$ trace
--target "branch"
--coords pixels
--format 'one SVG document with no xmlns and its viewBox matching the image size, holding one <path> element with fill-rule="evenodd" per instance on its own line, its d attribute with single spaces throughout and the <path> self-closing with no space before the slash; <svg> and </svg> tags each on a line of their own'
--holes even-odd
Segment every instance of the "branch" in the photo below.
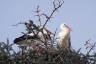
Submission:
<svg viewBox="0 0 96 64">
<path fill-rule="evenodd" d="M 89 54 L 93 49 L 96 45 L 96 43 L 94 43 L 89 50 L 86 55 L 90 55 Z"/>
<path fill-rule="evenodd" d="M 62 0 L 62 2 L 61 2 L 58 0 L 59 5 L 58 3 L 57 8 L 56 6 L 55 2 L 56 4 L 56 0 L 54 0 L 53 3 L 53 5 L 54 7 L 52 12 L 49 16 L 45 14 L 43 14 L 46 18 L 45 24 L 43 25 L 43 29 L 47 23 L 51 18 L 56 11 L 63 5 L 64 1 Z"/>
<path fill-rule="evenodd" d="M 41 27 L 41 13 L 39 12 L 41 12 L 39 8 L 39 6 L 38 4 L 36 11 L 33 12 L 36 12 L 36 15 L 34 15 L 38 17 L 38 20 Z"/>
</svg>

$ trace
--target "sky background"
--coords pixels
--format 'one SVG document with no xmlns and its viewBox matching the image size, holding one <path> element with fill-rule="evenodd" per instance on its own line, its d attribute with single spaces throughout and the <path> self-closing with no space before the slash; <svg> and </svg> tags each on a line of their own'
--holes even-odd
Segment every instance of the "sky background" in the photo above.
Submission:
<svg viewBox="0 0 96 64">
<path fill-rule="evenodd" d="M 96 42 L 96 0 L 64 0 L 65 2 L 61 8 L 59 8 L 59 9 L 55 14 L 51 20 L 52 21 L 47 24 L 47 28 L 53 32 L 56 30 L 57 27 L 58 31 L 56 32 L 60 32 L 59 26 L 61 23 L 65 23 L 69 25 L 74 30 L 71 33 L 71 37 L 72 47 L 77 50 L 78 49 L 83 46 L 86 40 L 91 39 L 91 42 Z M 32 19 L 36 24 L 37 22 L 37 20 L 35 16 L 34 18 L 34 13 L 31 11 L 35 11 L 38 4 L 39 5 L 40 5 L 41 12 L 42 11 L 46 13 L 50 14 L 50 13 L 52 10 L 53 6 L 52 5 L 52 1 L 54 0 L 0 0 L 0 41 L 2 41 L 6 42 L 6 38 L 9 38 L 11 43 L 13 43 L 13 40 L 17 37 L 21 36 L 22 34 L 20 33 L 25 31 L 25 29 L 24 25 L 12 26 L 13 25 L 19 22 L 28 21 L 26 20 Z M 86 51 L 82 49 L 82 52 L 84 52 Z"/>
</svg>

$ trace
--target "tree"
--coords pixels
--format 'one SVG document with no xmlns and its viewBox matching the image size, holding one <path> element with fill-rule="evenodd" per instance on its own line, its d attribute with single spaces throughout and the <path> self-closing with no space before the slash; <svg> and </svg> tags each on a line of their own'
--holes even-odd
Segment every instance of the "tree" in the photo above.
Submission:
<svg viewBox="0 0 96 64">
<path fill-rule="evenodd" d="M 95 64 L 96 62 L 96 53 L 92 54 L 94 55 L 90 54 L 89 54 L 95 46 L 96 43 L 95 42 L 92 46 L 89 41 L 90 40 L 86 41 L 85 47 L 90 49 L 88 50 L 87 54 L 84 54 L 80 52 L 80 50 L 81 48 L 76 51 L 75 50 L 70 52 L 58 47 L 59 46 L 54 45 L 55 41 L 56 43 L 56 37 L 55 39 L 56 32 L 52 35 L 49 37 L 48 36 L 48 34 L 46 38 L 46 36 L 46 35 L 43 30 L 45 29 L 46 24 L 48 24 L 49 21 L 50 23 L 50 19 L 54 17 L 53 16 L 58 9 L 62 7 L 61 6 L 65 3 L 64 2 L 63 0 L 54 0 L 53 3 L 53 8 L 51 13 L 49 14 L 41 13 L 41 11 L 38 5 L 36 11 L 33 11 L 36 13 L 35 17 L 36 15 L 39 22 L 39 24 L 38 25 L 34 24 L 34 21 L 33 20 L 29 20 L 29 22 L 21 22 L 13 26 L 16 26 L 20 24 L 24 24 L 26 27 L 26 29 L 27 33 L 21 32 L 25 35 L 27 35 L 25 38 L 25 43 L 28 43 L 28 41 L 27 42 L 26 40 L 28 40 L 28 37 L 30 37 L 27 34 L 33 33 L 33 35 L 38 36 L 38 33 L 41 32 L 43 36 L 44 39 L 42 41 L 41 37 L 40 37 L 36 39 L 32 39 L 31 37 L 31 44 L 27 46 L 22 46 L 18 44 L 20 49 L 19 52 L 15 52 L 13 48 L 11 47 L 15 44 L 9 44 L 9 40 L 8 38 L 6 43 L 2 42 L 0 42 L 0 64 Z M 44 16 L 45 18 L 45 23 L 43 24 L 42 25 L 42 20 Z M 51 39 L 49 40 L 47 40 L 47 38 L 49 38 Z"/>
</svg>

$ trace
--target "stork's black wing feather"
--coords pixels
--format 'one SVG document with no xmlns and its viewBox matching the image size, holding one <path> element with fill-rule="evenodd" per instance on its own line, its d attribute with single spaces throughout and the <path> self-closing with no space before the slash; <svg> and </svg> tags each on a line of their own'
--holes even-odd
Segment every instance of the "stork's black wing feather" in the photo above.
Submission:
<svg viewBox="0 0 96 64">
<path fill-rule="evenodd" d="M 20 37 L 19 37 L 14 40 L 14 43 L 17 43 L 24 40 L 33 39 L 38 39 L 40 38 L 36 35 L 32 36 L 24 35 Z"/>
<path fill-rule="evenodd" d="M 22 41 L 26 39 L 25 36 L 27 35 L 22 35 L 24 36 L 19 37 L 14 40 L 14 43 L 16 43 L 20 41 Z"/>
</svg>

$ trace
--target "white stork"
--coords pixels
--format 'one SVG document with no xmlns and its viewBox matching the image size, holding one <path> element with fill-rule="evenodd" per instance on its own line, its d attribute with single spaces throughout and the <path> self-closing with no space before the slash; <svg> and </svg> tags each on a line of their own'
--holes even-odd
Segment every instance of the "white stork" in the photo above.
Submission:
<svg viewBox="0 0 96 64">
<path fill-rule="evenodd" d="M 50 40 L 51 39 L 50 34 L 51 36 L 52 32 L 45 28 L 43 30 L 43 34 L 41 31 L 37 33 L 39 34 L 37 35 L 36 35 L 33 33 L 31 33 L 27 34 L 15 39 L 14 42 L 15 43 L 21 46 L 27 46 L 32 44 L 32 40 L 34 43 L 34 39 L 35 41 L 39 41 L 39 43 L 40 43 L 39 39 L 43 41 L 44 43 L 46 38 L 46 40 Z M 44 38 L 44 36 L 45 36 L 45 37 Z"/>
<path fill-rule="evenodd" d="M 70 27 L 69 26 L 65 24 L 61 24 L 60 27 L 61 31 L 62 30 L 58 35 L 58 39 L 57 39 L 59 47 L 60 47 L 66 50 L 70 50 L 71 45 L 70 38 L 70 32 L 72 31 Z"/>
</svg>

